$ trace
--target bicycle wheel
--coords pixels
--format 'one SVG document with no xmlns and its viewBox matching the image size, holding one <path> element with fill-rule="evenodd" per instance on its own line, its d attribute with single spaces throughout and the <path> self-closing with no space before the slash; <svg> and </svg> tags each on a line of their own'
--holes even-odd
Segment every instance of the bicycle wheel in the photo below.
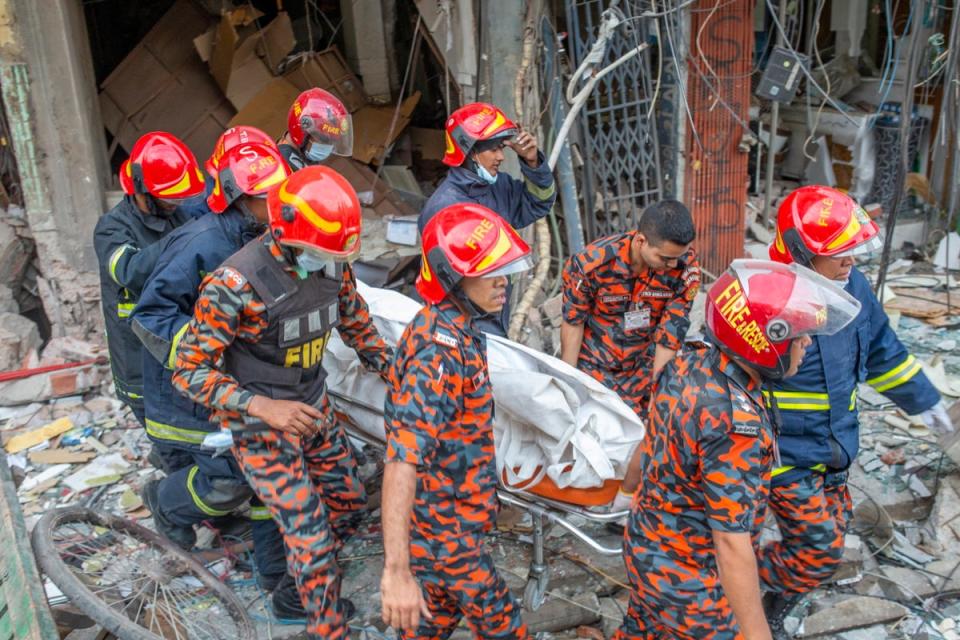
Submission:
<svg viewBox="0 0 960 640">
<path fill-rule="evenodd" d="M 34 553 L 43 572 L 80 610 L 122 640 L 218 640 L 223 638 L 256 640 L 256 632 L 240 600 L 199 562 L 157 534 L 126 519 L 80 507 L 68 507 L 52 510 L 39 520 L 32 534 Z"/>
</svg>

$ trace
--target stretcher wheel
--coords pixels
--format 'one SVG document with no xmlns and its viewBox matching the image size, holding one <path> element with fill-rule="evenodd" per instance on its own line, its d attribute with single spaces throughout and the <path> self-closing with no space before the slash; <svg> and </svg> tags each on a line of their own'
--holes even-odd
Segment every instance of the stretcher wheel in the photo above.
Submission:
<svg viewBox="0 0 960 640">
<path fill-rule="evenodd" d="M 545 602 L 549 579 L 549 568 L 545 567 L 542 572 L 535 576 L 531 576 L 528 580 L 523 592 L 523 607 L 529 611 L 536 611 Z"/>
<path fill-rule="evenodd" d="M 157 534 L 126 519 L 80 507 L 66 507 L 48 512 L 39 520 L 32 533 L 33 552 L 42 571 L 76 607 L 121 640 L 221 640 L 256 640 L 256 631 L 239 599 L 198 561 Z"/>
</svg>

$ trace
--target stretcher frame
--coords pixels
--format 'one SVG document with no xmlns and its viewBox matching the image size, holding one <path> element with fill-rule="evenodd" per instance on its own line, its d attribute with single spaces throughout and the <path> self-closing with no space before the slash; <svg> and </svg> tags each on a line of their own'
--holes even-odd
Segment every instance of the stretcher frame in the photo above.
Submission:
<svg viewBox="0 0 960 640">
<path fill-rule="evenodd" d="M 622 555 L 622 546 L 610 547 L 602 545 L 588 533 L 569 520 L 567 516 L 577 516 L 595 523 L 604 524 L 620 520 L 629 514 L 628 510 L 612 512 L 600 512 L 575 504 L 555 500 L 534 494 L 528 491 L 507 486 L 501 482 L 496 494 L 501 502 L 523 510 L 531 516 L 533 526 L 531 546 L 532 554 L 523 595 L 523 607 L 534 612 L 544 603 L 548 589 L 550 576 L 549 566 L 546 561 L 544 544 L 549 522 L 558 525 L 595 552 L 605 556 Z M 386 443 L 371 436 L 357 427 L 347 415 L 337 410 L 336 415 L 343 423 L 350 436 L 369 445 L 383 447 Z M 355 406 L 363 410 L 383 414 L 379 410 L 367 404 L 328 390 L 329 394 L 341 401 Z"/>
</svg>

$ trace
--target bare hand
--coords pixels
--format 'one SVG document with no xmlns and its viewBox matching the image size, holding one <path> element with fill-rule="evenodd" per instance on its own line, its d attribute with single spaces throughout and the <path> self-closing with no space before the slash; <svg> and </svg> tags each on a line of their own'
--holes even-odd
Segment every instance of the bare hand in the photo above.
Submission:
<svg viewBox="0 0 960 640">
<path fill-rule="evenodd" d="M 262 421 L 273 429 L 284 432 L 305 437 L 314 437 L 319 431 L 318 422 L 323 419 L 323 415 L 318 409 L 302 402 L 286 400 L 276 400 L 257 395 L 253 398 L 247 408 L 247 413 L 252 417 Z"/>
<path fill-rule="evenodd" d="M 414 579 L 409 569 L 401 570 L 384 569 L 381 581 L 382 620 L 390 626 L 398 630 L 405 629 L 412 632 L 418 628 L 421 615 L 427 620 L 432 620 L 432 616 L 423 597 L 420 586 Z"/>
<path fill-rule="evenodd" d="M 505 144 L 515 151 L 520 158 L 527 162 L 528 165 L 535 168 L 538 164 L 538 147 L 536 138 L 528 132 L 522 131 L 517 137 Z"/>
</svg>

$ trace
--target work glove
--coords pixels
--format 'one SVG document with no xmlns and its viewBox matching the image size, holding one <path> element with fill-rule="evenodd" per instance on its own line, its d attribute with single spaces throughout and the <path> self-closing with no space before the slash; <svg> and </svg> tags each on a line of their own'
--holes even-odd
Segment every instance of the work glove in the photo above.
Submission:
<svg viewBox="0 0 960 640">
<path fill-rule="evenodd" d="M 610 504 L 610 512 L 616 512 L 629 510 L 631 506 L 633 495 L 633 493 L 624 492 L 622 488 L 620 488 L 616 496 Z"/>
<path fill-rule="evenodd" d="M 925 425 L 932 431 L 940 435 L 945 435 L 954 431 L 954 428 L 945 404 L 941 399 L 937 404 L 919 415 Z"/>
</svg>

